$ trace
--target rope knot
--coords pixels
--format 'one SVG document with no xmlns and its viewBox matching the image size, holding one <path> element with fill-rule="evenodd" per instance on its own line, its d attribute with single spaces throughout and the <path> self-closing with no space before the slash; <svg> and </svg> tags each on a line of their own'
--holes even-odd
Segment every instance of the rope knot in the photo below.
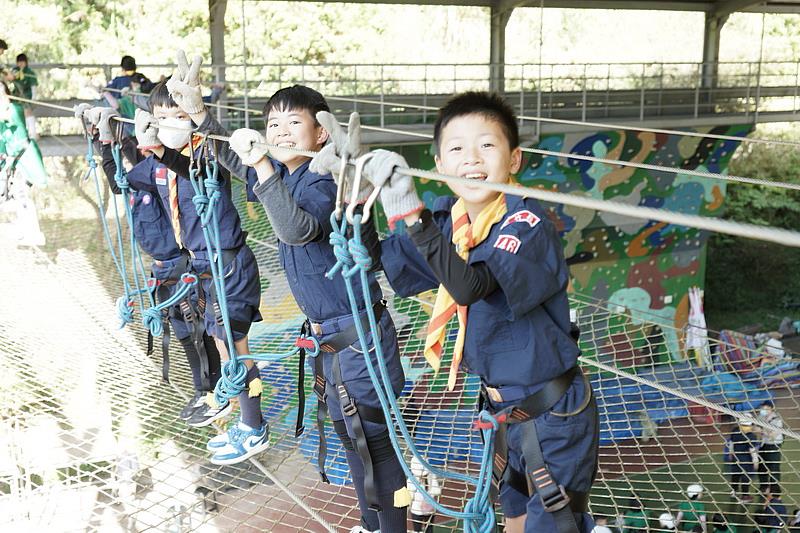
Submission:
<svg viewBox="0 0 800 533">
<path fill-rule="evenodd" d="M 144 325 L 154 337 L 160 337 L 163 333 L 163 323 L 161 311 L 156 307 L 149 307 L 142 312 L 143 317 L 142 320 Z"/>
<path fill-rule="evenodd" d="M 349 269 L 354 265 L 354 261 L 348 249 L 347 239 L 340 228 L 334 227 L 334 230 L 330 233 L 329 242 L 333 248 L 334 254 L 337 260 L 336 264 L 331 269 L 326 275 L 327 279 L 332 279 L 335 274 L 341 269 Z"/>
<path fill-rule="evenodd" d="M 214 390 L 214 398 L 218 405 L 224 405 L 244 391 L 246 387 L 247 366 L 236 358 L 232 358 L 226 361 L 222 367 L 219 379 Z"/>
<path fill-rule="evenodd" d="M 127 296 L 122 296 L 117 299 L 116 303 L 118 316 L 121 320 L 120 329 L 133 321 L 133 303 Z"/>
<path fill-rule="evenodd" d="M 209 204 L 209 199 L 207 195 L 201 194 L 196 194 L 192 197 L 192 201 L 199 216 L 203 216 L 207 209 Z"/>
</svg>

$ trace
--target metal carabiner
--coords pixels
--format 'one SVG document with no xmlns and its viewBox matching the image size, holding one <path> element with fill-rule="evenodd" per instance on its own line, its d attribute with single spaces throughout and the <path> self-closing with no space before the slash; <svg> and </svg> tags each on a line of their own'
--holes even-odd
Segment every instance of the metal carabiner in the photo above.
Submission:
<svg viewBox="0 0 800 533">
<path fill-rule="evenodd" d="M 347 157 L 342 157 L 340 160 L 340 168 L 337 183 L 337 188 L 334 215 L 337 220 L 341 220 L 342 210 L 342 205 L 345 196 L 346 178 L 346 170 L 348 162 Z"/>
<path fill-rule="evenodd" d="M 352 185 L 351 199 L 346 211 L 346 216 L 349 223 L 353 225 L 353 221 L 359 193 L 363 172 L 365 165 L 375 154 L 374 152 L 368 152 L 356 159 L 355 168 L 355 172 Z M 369 217 L 369 213 L 368 209 L 374 202 L 376 195 L 376 191 L 373 191 L 368 198 L 363 207 L 362 222 L 366 222 Z"/>
</svg>

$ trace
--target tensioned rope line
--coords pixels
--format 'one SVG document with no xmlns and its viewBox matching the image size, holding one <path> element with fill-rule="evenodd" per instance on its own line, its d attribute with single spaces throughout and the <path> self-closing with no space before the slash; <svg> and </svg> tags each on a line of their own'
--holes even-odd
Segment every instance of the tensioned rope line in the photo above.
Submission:
<svg viewBox="0 0 800 533">
<path fill-rule="evenodd" d="M 800 433 L 788 428 L 776 426 L 758 417 L 746 415 L 698 396 L 692 395 L 639 376 L 633 373 L 628 373 L 613 366 L 581 356 L 578 360 L 584 364 L 595 366 L 603 370 L 661 391 L 681 398 L 692 403 L 696 403 L 708 408 L 731 416 L 735 418 L 763 428 L 772 431 L 779 432 L 800 442 Z"/>
<path fill-rule="evenodd" d="M 730 141 L 753 144 L 780 145 L 800 147 L 800 142 L 787 140 L 732 136 L 728 135 L 696 132 L 680 130 L 616 124 L 553 118 L 549 117 L 538 117 L 527 115 L 517 115 L 516 118 L 525 121 L 543 122 L 579 126 L 587 126 L 602 129 L 614 129 L 689 137 Z M 438 111 L 439 107 L 419 104 L 361 98 L 326 96 L 328 100 L 362 103 L 376 105 L 383 107 L 401 107 L 429 111 Z"/>
<path fill-rule="evenodd" d="M 687 175 L 735 183 L 743 183 L 753 185 L 794 190 L 800 190 L 800 184 L 791 183 L 732 175 L 724 175 L 719 173 L 644 163 L 604 158 L 588 155 L 555 151 L 526 147 L 521 147 L 521 151 L 539 155 L 580 160 L 653 171 Z M 361 125 L 362 129 L 373 131 L 403 135 L 419 138 L 430 139 L 434 138 L 431 134 L 374 126 Z M 694 134 L 688 136 L 740 141 L 746 137 Z M 335 97 L 326 97 L 331 100 L 339 100 L 360 102 L 381 103 L 375 101 L 355 98 Z M 663 133 L 678 135 L 688 134 L 692 132 L 682 132 L 675 130 L 659 130 Z M 780 144 L 787 144 L 793 146 L 800 146 L 800 144 L 787 141 L 783 143 L 773 143 L 768 140 L 759 139 L 765 143 Z M 407 105 L 405 106 L 439 111 L 436 107 L 429 106 Z M 244 108 L 236 108 L 245 112 L 263 114 L 261 111 Z M 385 105 L 406 105 L 396 102 L 384 102 Z M 145 96 L 147 94 L 128 92 L 137 96 Z M 221 104 L 213 104 L 207 103 L 206 106 L 221 106 Z M 616 127 L 611 124 L 606 127 Z M 584 123 L 572 121 L 576 124 Z M 635 130 L 638 128 L 627 128 Z"/>
<path fill-rule="evenodd" d="M 263 111 L 233 105 L 208 102 L 203 102 L 207 106 L 228 110 L 239 111 L 254 114 L 263 114 Z M 108 88 L 103 88 L 101 92 L 113 92 L 121 94 L 126 94 L 141 97 L 148 97 L 150 94 L 131 90 Z"/>
<path fill-rule="evenodd" d="M 800 248 L 800 232 L 751 224 L 692 215 L 641 206 L 635 206 L 608 200 L 602 200 L 575 195 L 516 185 L 485 182 L 445 175 L 421 169 L 409 168 L 397 168 L 396 172 L 402 175 L 423 178 L 446 183 L 458 183 L 481 187 L 517 196 L 535 198 L 539 200 L 582 208 L 612 213 L 638 219 L 651 220 L 770 242 Z M 313 158 L 317 152 L 292 148 L 280 148 Z M 260 143 L 253 143 L 267 153 L 278 146 Z M 208 134 L 207 138 L 228 142 L 230 137 Z M 74 111 L 69 108 L 48 103 L 47 106 L 67 111 Z M 40 102 L 13 96 L 10 98 L 35 104 Z M 134 123 L 133 120 L 120 117 L 112 117 L 121 122 Z M 540 151 L 545 153 L 560 156 L 565 155 L 556 152 Z M 602 162 L 606 161 L 599 158 L 590 158 Z"/>
</svg>

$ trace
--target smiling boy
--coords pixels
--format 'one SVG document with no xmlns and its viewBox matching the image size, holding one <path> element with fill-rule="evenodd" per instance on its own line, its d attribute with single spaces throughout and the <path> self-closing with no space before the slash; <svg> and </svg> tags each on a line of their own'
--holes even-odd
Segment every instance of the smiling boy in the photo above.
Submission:
<svg viewBox="0 0 800 533">
<path fill-rule="evenodd" d="M 438 372 L 449 318 L 458 317 L 459 327 L 447 384 L 453 389 L 461 361 L 466 371 L 480 376 L 485 405 L 501 422 L 495 453 L 495 478 L 500 484 L 499 498 L 509 532 L 591 532 L 593 524 L 586 505 L 596 469 L 598 440 L 596 408 L 589 385 L 577 365 L 578 346 L 571 336 L 567 292 L 568 273 L 558 234 L 538 200 L 494 192 L 481 183 L 511 184 L 522 163 L 517 122 L 510 107 L 498 96 L 474 91 L 455 96 L 440 110 L 434 133 L 435 163 L 439 173 L 475 181 L 449 184 L 459 198 L 440 198 L 431 212 L 420 201 L 411 178 L 395 172 L 395 168 L 408 166 L 399 154 L 379 150 L 365 168 L 364 174 L 381 192 L 381 202 L 391 225 L 403 218 L 408 232 L 381 241 L 381 263 L 389 281 L 399 296 L 408 296 L 439 287 L 425 344 L 425 357 Z"/>
<path fill-rule="evenodd" d="M 406 532 L 406 480 L 389 439 L 388 428 L 366 368 L 344 282 L 340 274 L 329 279 L 324 275 L 338 262 L 327 239 L 331 231 L 330 217 L 336 200 L 336 184 L 328 171 L 316 172 L 310 168 L 311 159 L 290 149 L 320 150 L 330 136 L 315 118 L 317 112 L 330 110 L 321 93 L 308 87 L 297 85 L 281 89 L 271 96 L 265 106 L 266 139 L 256 130 L 240 129 L 232 133 L 229 146 L 220 143 L 218 157 L 223 167 L 247 182 L 248 199 L 258 199 L 263 205 L 278 241 L 280 260 L 295 300 L 306 317 L 312 334 L 319 341 L 324 353 L 315 359 L 315 391 L 330 413 L 334 428 L 343 445 L 362 514 L 361 524 L 352 531 L 393 533 Z M 381 343 L 395 393 L 399 395 L 405 383 L 393 321 L 382 300 L 382 292 L 372 273 L 368 282 L 381 330 Z M 227 135 L 225 129 L 205 109 L 189 114 L 201 132 Z M 320 473 L 324 476 L 324 454 L 320 451 Z M 262 147 L 265 142 L 275 146 L 267 155 Z M 363 305 L 357 320 L 367 323 Z M 357 294 L 362 290 L 355 280 Z"/>
</svg>

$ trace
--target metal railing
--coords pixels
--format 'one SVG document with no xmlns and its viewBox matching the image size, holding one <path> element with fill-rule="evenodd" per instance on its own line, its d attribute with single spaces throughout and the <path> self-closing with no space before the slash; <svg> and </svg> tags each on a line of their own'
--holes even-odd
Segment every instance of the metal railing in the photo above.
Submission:
<svg viewBox="0 0 800 533">
<path fill-rule="evenodd" d="M 339 111 L 359 110 L 369 120 L 381 125 L 430 122 L 436 116 L 431 110 L 384 105 L 385 101 L 437 107 L 451 94 L 467 90 L 487 90 L 498 86 L 497 74 L 502 72 L 504 93 L 520 114 L 581 120 L 612 118 L 640 120 L 669 116 L 698 117 L 711 114 L 738 114 L 757 122 L 759 113 L 776 111 L 796 114 L 800 81 L 800 62 L 721 62 L 713 79 L 704 73 L 704 63 L 670 62 L 655 63 L 517 64 L 496 65 L 484 63 L 438 64 L 232 64 L 203 66 L 204 83 L 209 84 L 225 80 L 227 89 L 222 102 L 234 104 L 247 102 L 250 108 L 258 109 L 269 96 L 279 88 L 296 83 L 312 86 L 327 96 L 351 97 L 359 100 L 349 103 L 336 102 Z M 114 66 L 93 64 L 32 65 L 40 77 L 37 98 L 51 100 L 98 98 L 99 91 L 118 69 Z M 140 65 L 139 70 L 155 81 L 172 73 L 172 64 Z M 236 125 L 249 121 L 247 117 L 233 111 L 226 116 Z"/>
</svg>

